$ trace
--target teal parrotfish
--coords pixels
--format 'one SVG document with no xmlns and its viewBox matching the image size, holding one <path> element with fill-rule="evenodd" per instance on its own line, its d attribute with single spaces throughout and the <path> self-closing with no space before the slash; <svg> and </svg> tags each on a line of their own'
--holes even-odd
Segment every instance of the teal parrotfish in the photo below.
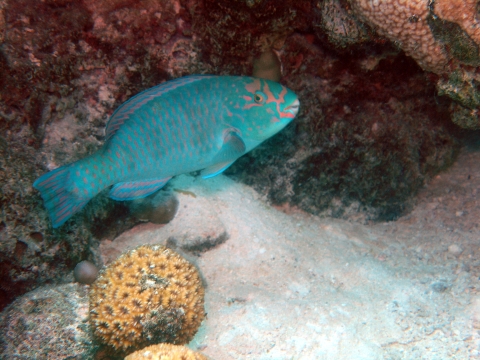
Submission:
<svg viewBox="0 0 480 360">
<path fill-rule="evenodd" d="M 41 176 L 33 185 L 40 192 L 54 228 L 61 226 L 74 214 L 82 209 L 88 201 L 104 189 L 112 185 L 109 196 L 118 201 L 131 200 L 148 196 L 163 187 L 173 176 L 203 169 L 201 174 L 203 178 L 213 177 L 228 168 L 235 160 L 278 132 L 294 119 L 299 109 L 299 101 L 295 93 L 277 82 L 252 77 L 228 76 L 193 75 L 169 81 L 140 93 L 126 101 L 113 113 L 106 126 L 105 144 L 99 151 L 83 159 L 56 169 Z"/>
</svg>

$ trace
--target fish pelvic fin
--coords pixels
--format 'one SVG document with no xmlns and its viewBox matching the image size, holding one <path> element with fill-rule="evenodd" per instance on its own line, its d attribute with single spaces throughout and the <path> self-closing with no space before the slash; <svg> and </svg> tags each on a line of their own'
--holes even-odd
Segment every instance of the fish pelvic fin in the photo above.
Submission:
<svg viewBox="0 0 480 360">
<path fill-rule="evenodd" d="M 133 200 L 136 199 L 143 198 L 161 189 L 172 177 L 165 177 L 167 178 L 153 179 L 149 179 L 141 181 L 127 182 L 123 182 L 115 184 L 110 191 L 109 197 L 113 199 L 119 201 Z"/>
<path fill-rule="evenodd" d="M 73 193 L 68 189 L 70 173 L 72 169 L 72 165 L 67 165 L 54 170 L 43 175 L 33 183 L 33 187 L 39 191 L 52 223 L 53 228 L 57 228 L 64 224 L 68 219 L 83 208 L 90 199 L 82 199 Z"/>
<path fill-rule="evenodd" d="M 204 179 L 207 179 L 218 175 L 225 171 L 228 167 L 232 165 L 234 161 L 229 162 L 219 163 L 204 169 L 201 173 L 201 177 Z"/>
</svg>

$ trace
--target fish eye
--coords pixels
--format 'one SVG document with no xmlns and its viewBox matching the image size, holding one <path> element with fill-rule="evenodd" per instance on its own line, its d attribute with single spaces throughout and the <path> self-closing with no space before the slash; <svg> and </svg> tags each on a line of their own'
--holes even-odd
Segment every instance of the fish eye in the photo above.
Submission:
<svg viewBox="0 0 480 360">
<path fill-rule="evenodd" d="M 263 103 L 265 98 L 263 94 L 259 92 L 256 92 L 253 97 L 255 102 L 260 104 Z"/>
</svg>

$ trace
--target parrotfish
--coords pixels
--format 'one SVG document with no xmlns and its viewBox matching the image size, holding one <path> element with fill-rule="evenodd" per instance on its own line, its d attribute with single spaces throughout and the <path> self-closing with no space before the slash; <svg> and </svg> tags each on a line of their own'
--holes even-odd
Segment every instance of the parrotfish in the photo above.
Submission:
<svg viewBox="0 0 480 360">
<path fill-rule="evenodd" d="M 228 168 L 235 160 L 278 132 L 294 119 L 299 109 L 299 101 L 295 93 L 277 82 L 252 77 L 196 75 L 169 81 L 140 93 L 126 101 L 113 113 L 106 126 L 104 146 L 94 154 L 78 161 L 58 168 L 41 176 L 33 185 L 40 192 L 54 228 L 59 227 L 86 205 L 88 201 L 104 189 L 111 186 L 109 195 L 113 200 L 123 201 L 146 197 L 160 189 L 174 176 L 200 170 L 203 178 L 213 177 Z"/>
</svg>

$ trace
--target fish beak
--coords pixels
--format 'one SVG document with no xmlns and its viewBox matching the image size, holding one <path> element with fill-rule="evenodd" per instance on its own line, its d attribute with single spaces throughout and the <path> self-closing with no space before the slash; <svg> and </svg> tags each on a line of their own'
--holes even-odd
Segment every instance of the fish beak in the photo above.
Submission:
<svg viewBox="0 0 480 360">
<path fill-rule="evenodd" d="M 292 118 L 293 119 L 297 114 L 299 110 L 300 103 L 298 99 L 294 99 L 296 100 L 290 105 L 286 107 L 282 113 L 282 117 Z"/>
</svg>

